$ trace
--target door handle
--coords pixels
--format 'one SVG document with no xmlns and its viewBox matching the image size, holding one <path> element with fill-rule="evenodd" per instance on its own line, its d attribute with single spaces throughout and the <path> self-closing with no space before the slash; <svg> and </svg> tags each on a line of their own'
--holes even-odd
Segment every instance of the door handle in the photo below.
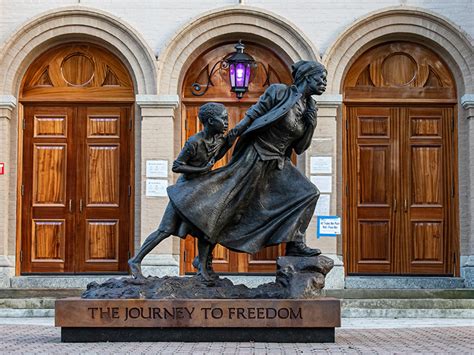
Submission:
<svg viewBox="0 0 474 355">
<path fill-rule="evenodd" d="M 81 214 L 83 210 L 83 201 L 84 200 L 80 199 L 79 204 L 79 210 Z"/>
<path fill-rule="evenodd" d="M 72 199 L 69 199 L 68 207 L 70 214 L 72 211 Z"/>
</svg>

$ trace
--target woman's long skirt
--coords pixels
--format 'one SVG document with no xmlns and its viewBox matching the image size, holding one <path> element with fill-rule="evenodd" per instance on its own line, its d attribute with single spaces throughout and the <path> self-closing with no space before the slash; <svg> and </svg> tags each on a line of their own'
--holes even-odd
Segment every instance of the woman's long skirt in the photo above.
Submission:
<svg viewBox="0 0 474 355">
<path fill-rule="evenodd" d="M 250 144 L 243 148 L 238 157 L 225 166 L 206 174 L 188 179 L 180 178 L 176 184 L 168 188 L 168 194 L 175 213 L 174 229 L 181 229 L 181 233 L 188 228 L 195 230 L 195 236 L 202 236 L 212 243 L 218 243 L 232 250 L 250 253 L 255 253 L 267 246 L 298 240 L 307 228 L 313 214 L 319 195 L 318 189 L 299 171 L 293 165 L 287 157 L 282 169 L 278 168 L 277 160 L 262 160 L 253 146 Z"/>
</svg>

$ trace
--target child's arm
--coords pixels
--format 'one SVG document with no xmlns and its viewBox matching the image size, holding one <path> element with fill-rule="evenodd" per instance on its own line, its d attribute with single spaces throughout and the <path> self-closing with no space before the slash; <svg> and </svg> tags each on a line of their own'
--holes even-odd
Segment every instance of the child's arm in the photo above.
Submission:
<svg viewBox="0 0 474 355">
<path fill-rule="evenodd" d="M 175 161 L 173 162 L 172 171 L 176 173 L 188 174 L 199 173 L 204 173 L 210 171 L 215 162 L 214 158 L 203 167 L 198 167 L 187 164 L 188 160 L 196 155 L 196 150 L 197 148 L 195 143 L 187 141 L 184 146 L 182 150 Z"/>
<path fill-rule="evenodd" d="M 231 129 L 225 137 L 225 142 L 219 150 L 215 157 L 215 161 L 217 161 L 223 157 L 232 146 L 237 138 L 245 131 L 245 128 L 241 127 L 238 127 Z"/>
</svg>

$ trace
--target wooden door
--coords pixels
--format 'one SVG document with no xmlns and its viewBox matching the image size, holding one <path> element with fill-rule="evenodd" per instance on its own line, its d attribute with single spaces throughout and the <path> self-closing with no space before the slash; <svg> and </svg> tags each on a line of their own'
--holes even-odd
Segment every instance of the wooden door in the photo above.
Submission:
<svg viewBox="0 0 474 355">
<path fill-rule="evenodd" d="M 453 107 L 375 107 L 355 106 L 347 108 L 348 131 L 349 219 L 349 274 L 453 274 L 452 264 L 455 224 L 450 209 L 454 195 L 454 175 L 452 162 L 456 159 L 451 143 L 454 136 Z"/>
<path fill-rule="evenodd" d="M 454 78 L 447 65 L 438 54 L 418 43 L 394 41 L 380 44 L 369 49 L 353 62 L 347 73 L 344 83 L 344 94 L 346 131 L 343 137 L 346 193 L 343 199 L 344 206 L 345 256 L 348 274 L 402 274 L 406 275 L 427 274 L 450 275 L 459 273 L 459 255 L 457 192 L 457 151 L 455 111 L 457 102 Z"/>
<path fill-rule="evenodd" d="M 131 187 L 131 151 L 130 146 L 131 124 L 130 106 L 104 107 L 83 105 L 46 107 L 27 104 L 25 108 L 24 123 L 22 209 L 22 232 L 21 269 L 23 273 L 94 272 L 127 272 L 127 257 L 131 246 L 131 216 L 130 209 Z"/>
<path fill-rule="evenodd" d="M 124 64 L 105 48 L 88 43 L 69 43 L 54 47 L 39 55 L 28 69 L 23 79 L 20 98 L 24 111 L 22 134 L 23 154 L 21 158 L 21 197 L 20 209 L 21 226 L 18 230 L 18 240 L 21 247 L 17 260 L 21 261 L 18 270 L 23 273 L 127 272 L 127 256 L 133 251 L 131 206 L 133 142 L 132 107 L 135 95 L 131 78 Z"/>
</svg>

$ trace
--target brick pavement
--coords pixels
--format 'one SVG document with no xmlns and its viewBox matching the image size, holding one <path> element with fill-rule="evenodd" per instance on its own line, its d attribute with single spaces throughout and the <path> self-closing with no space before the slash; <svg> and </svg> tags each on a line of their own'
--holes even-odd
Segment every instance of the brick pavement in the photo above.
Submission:
<svg viewBox="0 0 474 355">
<path fill-rule="evenodd" d="M 94 353 L 107 354 L 134 353 L 183 354 L 285 354 L 344 353 L 348 354 L 387 353 L 451 353 L 455 354 L 474 353 L 474 327 L 424 328 L 361 329 L 337 329 L 336 344 L 256 343 L 109 343 L 89 343 L 67 344 L 60 343 L 60 330 L 50 326 L 26 325 L 0 325 L 0 353 L 69 353 Z"/>
</svg>

